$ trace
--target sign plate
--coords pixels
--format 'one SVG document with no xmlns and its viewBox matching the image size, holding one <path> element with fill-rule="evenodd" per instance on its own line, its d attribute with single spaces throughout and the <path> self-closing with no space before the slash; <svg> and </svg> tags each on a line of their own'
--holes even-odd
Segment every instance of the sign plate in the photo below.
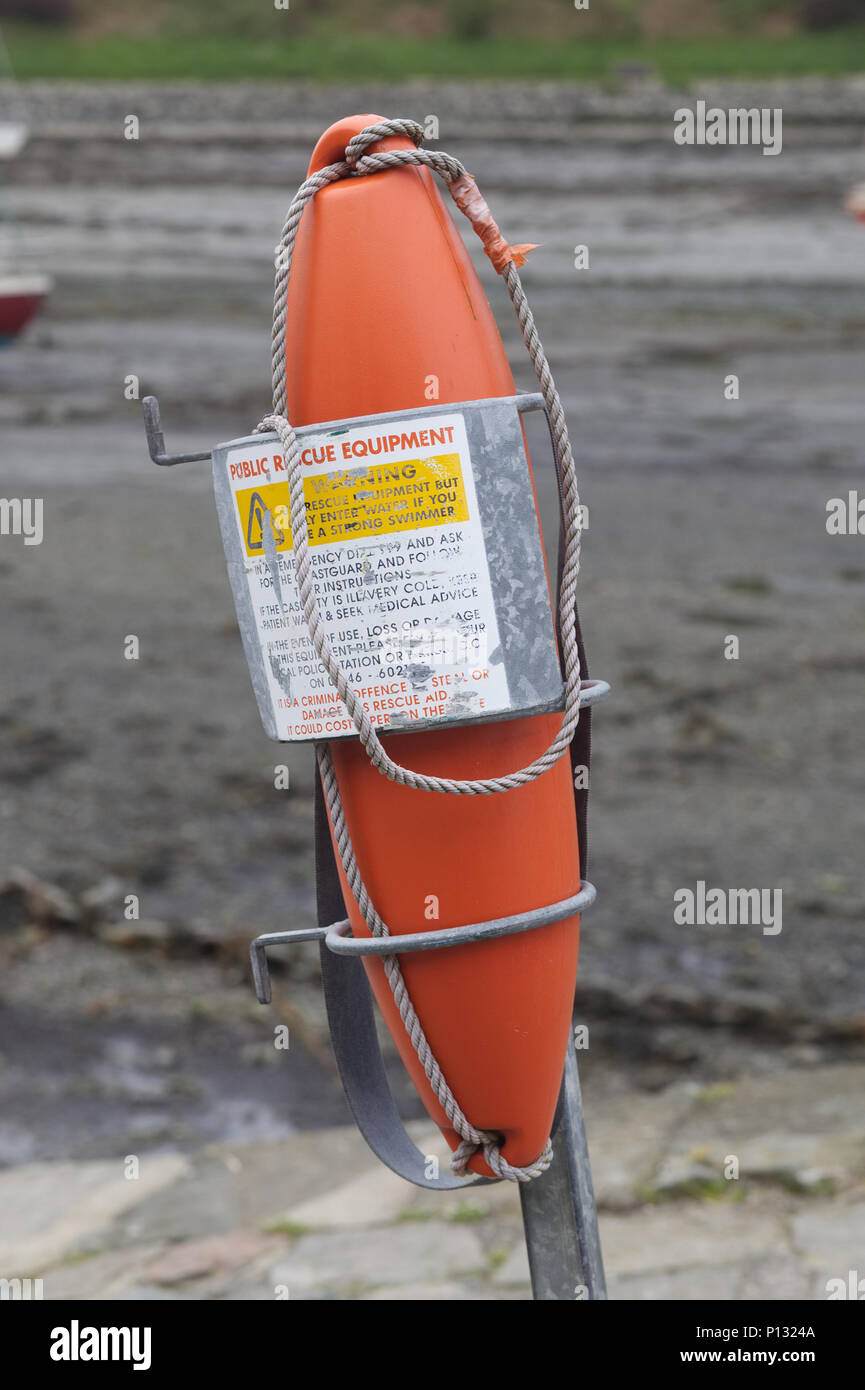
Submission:
<svg viewBox="0 0 865 1390">
<path fill-rule="evenodd" d="M 396 732 L 562 709 L 562 688 L 542 546 L 518 408 L 527 404 L 518 397 L 378 415 L 299 428 L 307 527 L 316 597 L 333 650 L 377 729 Z M 270 737 L 295 743 L 356 736 L 352 723 L 314 650 L 302 616 L 294 572 L 287 477 L 279 437 L 270 433 L 232 441 L 213 450 L 215 496 L 241 633 L 264 726 Z"/>
</svg>

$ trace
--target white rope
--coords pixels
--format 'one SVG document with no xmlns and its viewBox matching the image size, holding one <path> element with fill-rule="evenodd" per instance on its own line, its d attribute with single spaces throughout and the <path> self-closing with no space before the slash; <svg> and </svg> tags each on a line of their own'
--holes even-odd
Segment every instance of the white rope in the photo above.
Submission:
<svg viewBox="0 0 865 1390">
<path fill-rule="evenodd" d="M 384 748 L 362 702 L 350 684 L 330 645 L 313 587 L 299 441 L 286 413 L 286 299 L 295 239 L 304 208 L 324 186 L 345 177 L 359 177 L 411 164 L 433 168 L 450 185 L 467 177 L 463 164 L 445 153 L 414 149 L 366 154 L 367 147 L 388 136 L 405 135 L 420 146 L 424 129 L 416 122 L 402 119 L 380 122 L 356 134 L 346 147 L 345 159 L 312 174 L 298 190 L 290 206 L 275 255 L 276 268 L 272 352 L 274 410 L 257 425 L 257 431 L 275 430 L 281 440 L 289 490 L 293 559 L 303 615 L 314 648 L 349 715 L 372 764 L 388 779 L 413 789 L 460 795 L 486 795 L 508 791 L 533 781 L 554 766 L 570 746 L 579 719 L 581 678 L 575 620 L 581 541 L 581 513 L 575 468 L 563 408 L 514 261 L 508 258 L 501 268 L 548 411 L 560 467 L 564 518 L 564 554 L 558 616 L 564 666 L 565 707 L 561 726 L 552 744 L 528 766 L 497 778 L 461 780 L 429 776 L 406 768 L 392 760 Z M 474 1127 L 466 1118 L 439 1068 L 410 999 L 396 954 L 381 958 L 401 1018 L 432 1089 L 462 1142 L 452 1156 L 452 1170 L 463 1174 L 472 1155 L 482 1147 L 487 1164 L 499 1177 L 525 1182 L 545 1171 L 553 1158 L 550 1141 L 534 1164 L 515 1168 L 500 1155 L 501 1136 Z M 324 792 L 343 869 L 362 916 L 374 937 L 391 934 L 367 893 L 344 818 L 339 791 L 328 744 L 319 744 L 317 754 Z"/>
</svg>

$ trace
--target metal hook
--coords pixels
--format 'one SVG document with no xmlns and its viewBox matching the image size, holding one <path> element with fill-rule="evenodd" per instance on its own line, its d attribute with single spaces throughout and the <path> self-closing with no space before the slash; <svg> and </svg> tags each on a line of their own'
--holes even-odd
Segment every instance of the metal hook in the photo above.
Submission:
<svg viewBox="0 0 865 1390">
<path fill-rule="evenodd" d="M 327 926 L 264 934 L 253 940 L 250 946 L 250 958 L 256 995 L 260 1004 L 269 1004 L 271 1000 L 271 984 L 266 952 L 266 947 L 274 945 L 282 945 L 323 938 L 331 928 Z"/>
<path fill-rule="evenodd" d="M 144 425 L 150 457 L 154 463 L 160 466 L 172 466 L 187 462 L 210 460 L 212 451 L 171 455 L 166 453 L 164 434 L 162 430 L 158 399 L 154 396 L 147 396 L 141 401 L 144 418 Z"/>
</svg>

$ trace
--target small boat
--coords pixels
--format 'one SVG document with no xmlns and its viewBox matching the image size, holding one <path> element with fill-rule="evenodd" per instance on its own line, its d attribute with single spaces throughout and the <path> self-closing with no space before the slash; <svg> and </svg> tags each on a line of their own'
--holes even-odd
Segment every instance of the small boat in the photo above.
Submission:
<svg viewBox="0 0 865 1390">
<path fill-rule="evenodd" d="M 51 278 L 45 275 L 23 272 L 12 269 L 5 271 L 0 266 L 0 346 L 7 345 L 19 335 L 35 315 L 52 287 Z"/>
<path fill-rule="evenodd" d="M 846 197 L 844 206 L 847 212 L 848 212 L 859 221 L 865 223 L 865 184 L 859 184 L 852 188 Z"/>
<path fill-rule="evenodd" d="M 0 204 L 0 328 L 0 346 L 8 345 L 18 337 L 37 313 L 54 284 L 51 277 L 31 267 L 22 253 L 21 239 L 10 210 Z M 0 118 L 0 161 L 13 159 L 19 155 L 30 135 L 26 119 L 16 115 Z M 11 81 L 11 68 L 5 48 L 0 37 L 0 77 L 5 73 L 7 81 Z M 14 82 L 11 86 L 13 101 L 16 95 Z M 6 190 L 0 185 L 0 201 Z"/>
</svg>

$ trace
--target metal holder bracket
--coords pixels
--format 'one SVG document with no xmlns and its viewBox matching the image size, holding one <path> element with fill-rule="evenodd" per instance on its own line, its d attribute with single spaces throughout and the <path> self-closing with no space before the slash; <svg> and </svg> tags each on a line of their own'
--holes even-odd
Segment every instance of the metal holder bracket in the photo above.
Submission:
<svg viewBox="0 0 865 1390">
<path fill-rule="evenodd" d="M 446 1173 L 428 1176 L 427 1157 L 415 1146 L 403 1124 L 390 1091 L 376 1032 L 372 995 L 360 958 L 455 947 L 528 931 L 577 914 L 595 902 L 594 886 L 583 880 L 576 896 L 510 917 L 452 928 L 377 938 L 353 938 L 348 920 L 285 932 L 264 933 L 251 943 L 250 955 L 256 995 L 263 1005 L 271 1002 L 271 983 L 266 948 L 317 939 L 321 949 L 322 977 L 333 1049 L 348 1102 L 363 1137 L 381 1160 L 396 1173 L 416 1185 L 438 1191 L 489 1185 L 498 1178 L 458 1178 Z M 520 1189 L 534 1299 L 565 1301 L 578 1297 L 581 1284 L 590 1299 L 605 1299 L 606 1293 L 573 1036 L 570 1036 L 552 1135 L 554 1158 L 548 1171 Z M 157 397 L 149 395 L 141 401 L 150 460 L 161 468 L 213 459 L 213 451 L 168 454 Z M 542 411 L 546 416 L 561 494 L 561 463 L 546 403 L 539 392 L 521 392 L 510 400 L 518 412 Z M 580 707 L 592 706 L 611 692 L 608 683 L 598 680 L 583 680 Z M 319 921 L 343 907 L 338 886 L 319 893 Z M 317 840 L 330 846 L 326 813 L 317 787 Z M 332 864 L 331 884 L 336 885 L 336 869 Z"/>
<path fill-rule="evenodd" d="M 268 947 L 294 944 L 310 940 L 320 940 L 337 956 L 381 956 L 450 948 L 531 930 L 581 913 L 596 900 L 596 888 L 583 880 L 578 894 L 550 905 L 521 914 L 458 927 L 381 937 L 356 938 L 351 935 L 351 924 L 347 918 L 327 926 L 264 934 L 252 941 L 250 948 L 250 959 L 257 998 L 263 1005 L 271 1002 L 271 985 L 266 953 Z"/>
<path fill-rule="evenodd" d="M 171 455 L 167 453 L 158 398 L 154 395 L 148 395 L 142 399 L 142 410 L 144 418 L 144 426 L 150 459 L 159 466 L 175 466 L 182 463 L 204 461 L 212 459 L 212 450 Z M 540 392 L 519 392 L 514 403 L 519 414 L 541 410 L 547 415 L 549 425 L 549 413 L 543 397 Z M 413 412 L 401 412 L 408 415 Z"/>
<path fill-rule="evenodd" d="M 262 934 L 250 944 L 250 961 L 257 999 L 263 1004 L 271 1003 L 272 993 L 266 952 L 268 947 L 296 944 L 304 941 L 319 940 L 334 954 L 344 956 L 380 956 L 449 948 L 527 931 L 579 914 L 596 900 L 596 888 L 590 883 L 582 880 L 579 893 L 561 901 L 520 914 L 457 927 L 379 937 L 353 938 L 349 919 L 344 919 L 325 926 Z M 601 680 L 582 681 L 581 708 L 597 703 L 611 692 L 609 683 Z"/>
<path fill-rule="evenodd" d="M 211 460 L 211 451 L 171 455 L 166 452 L 165 440 L 162 428 L 158 399 L 153 395 L 143 398 L 142 403 L 145 430 L 150 458 L 158 466 L 173 466 L 184 463 Z"/>
<path fill-rule="evenodd" d="M 209 461 L 212 457 L 212 450 L 171 455 L 167 453 L 158 398 L 154 395 L 148 395 L 142 399 L 142 409 L 149 456 L 155 465 L 167 467 L 189 462 Z M 539 410 L 547 414 L 549 424 L 548 411 L 542 395 L 536 392 L 520 392 L 515 404 L 519 414 Z"/>
</svg>

